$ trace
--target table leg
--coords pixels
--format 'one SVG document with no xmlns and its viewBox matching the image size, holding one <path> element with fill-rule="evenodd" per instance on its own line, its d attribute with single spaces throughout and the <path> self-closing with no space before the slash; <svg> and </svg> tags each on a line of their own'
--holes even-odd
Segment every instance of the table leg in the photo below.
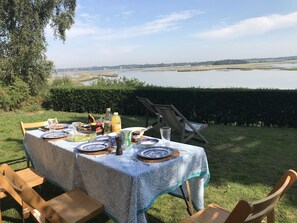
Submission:
<svg viewBox="0 0 297 223">
<path fill-rule="evenodd" d="M 187 207 L 187 210 L 190 216 L 194 214 L 195 212 L 195 210 L 192 203 L 192 199 L 190 187 L 189 181 L 187 179 L 186 183 L 186 187 L 187 189 L 188 199 L 186 196 L 182 187 L 182 185 L 180 185 L 180 189 L 182 193 L 184 199 Z"/>
</svg>

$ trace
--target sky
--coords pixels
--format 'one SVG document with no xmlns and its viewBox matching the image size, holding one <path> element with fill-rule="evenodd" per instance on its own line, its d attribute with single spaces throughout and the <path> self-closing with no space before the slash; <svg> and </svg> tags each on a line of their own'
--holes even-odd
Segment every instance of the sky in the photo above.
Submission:
<svg viewBox="0 0 297 223">
<path fill-rule="evenodd" d="M 212 60 L 291 56 L 297 55 L 297 0 L 168 0 L 78 0 L 75 15 L 75 23 L 66 33 L 66 39 L 64 43 L 60 40 L 54 38 L 50 28 L 46 27 L 47 51 L 47 58 L 55 63 L 56 68 L 66 68 L 121 65 L 126 64 L 143 64 L 189 62 L 199 62 Z"/>
</svg>

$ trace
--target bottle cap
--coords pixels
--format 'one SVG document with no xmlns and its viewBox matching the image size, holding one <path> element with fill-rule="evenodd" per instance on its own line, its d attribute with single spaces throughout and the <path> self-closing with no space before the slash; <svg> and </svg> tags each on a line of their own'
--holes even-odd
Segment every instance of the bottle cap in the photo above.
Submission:
<svg viewBox="0 0 297 223">
<path fill-rule="evenodd" d="M 118 115 L 118 112 L 114 112 L 114 115 Z"/>
<path fill-rule="evenodd" d="M 107 113 L 111 112 L 111 108 L 106 108 L 106 113 Z"/>
</svg>

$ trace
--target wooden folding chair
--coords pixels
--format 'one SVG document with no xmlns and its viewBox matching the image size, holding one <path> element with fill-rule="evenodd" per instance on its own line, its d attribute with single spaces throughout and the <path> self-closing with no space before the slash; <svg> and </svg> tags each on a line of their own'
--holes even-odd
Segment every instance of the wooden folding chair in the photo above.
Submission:
<svg viewBox="0 0 297 223">
<path fill-rule="evenodd" d="M 207 208 L 203 209 L 186 219 L 185 219 L 179 223 L 261 223 L 263 219 L 267 218 L 267 223 L 275 223 L 275 218 L 274 209 L 276 205 L 279 200 L 285 193 L 294 183 L 297 179 L 297 173 L 293 170 L 289 170 L 285 172 L 285 173 L 270 192 L 267 197 L 257 201 L 252 201 L 240 200 L 231 213 L 227 211 L 221 207 L 215 204 L 210 204 Z"/>
<path fill-rule="evenodd" d="M 208 126 L 207 124 L 192 122 L 188 121 L 178 110 L 175 106 L 171 105 L 166 105 L 154 104 L 155 108 L 162 117 L 162 121 L 169 127 L 181 134 L 181 142 L 184 143 L 191 139 L 191 138 L 195 138 L 201 140 L 206 143 L 209 143 L 201 133 L 201 129 L 202 130 Z"/>
<path fill-rule="evenodd" d="M 9 184 L 16 192 L 22 199 L 23 203 L 22 208 L 29 208 L 31 212 L 37 221 L 43 223 L 47 222 L 56 223 L 79 223 L 85 222 L 89 220 L 103 211 L 103 205 L 90 197 L 82 191 L 78 189 L 74 189 L 70 191 L 64 193 L 50 200 L 46 201 L 37 193 L 23 180 L 10 168 L 6 168 L 4 173 L 5 179 Z"/>
<path fill-rule="evenodd" d="M 21 130 L 24 137 L 26 130 L 39 128 L 42 127 L 46 126 L 48 123 L 47 121 L 33 122 L 25 122 L 21 121 L 20 124 Z M 30 160 L 27 154 L 26 155 L 26 159 L 27 167 L 30 167 Z M 56 118 L 56 123 L 58 123 L 58 121 L 56 117 L 55 120 Z"/>
<path fill-rule="evenodd" d="M 21 206 L 22 204 L 22 200 L 21 198 L 15 191 L 7 182 L 4 176 L 6 170 L 11 168 L 6 164 L 2 164 L 0 167 L 0 199 L 4 198 L 8 194 L 14 198 Z M 16 172 L 17 175 L 30 187 L 34 187 L 43 184 L 45 180 L 43 176 L 39 175 L 36 171 L 30 168 L 27 168 Z M 1 216 L 2 218 L 1 211 L 1 207 L 0 210 L 0 223 L 1 221 Z M 0 208 L 1 206 L 1 199 L 0 201 Z"/>
<path fill-rule="evenodd" d="M 48 123 L 48 121 L 32 122 L 25 122 L 21 121 L 20 124 L 23 135 L 24 137 L 26 130 L 31 129 L 43 127 L 47 125 Z M 58 121 L 56 117 L 55 120 L 56 118 L 56 123 L 58 123 Z"/>
<path fill-rule="evenodd" d="M 154 107 L 154 104 L 147 98 L 140 97 L 136 96 L 136 97 L 140 103 L 144 104 L 143 105 L 146 109 L 146 127 L 148 127 L 148 123 L 150 114 L 152 114 L 156 116 L 157 116 L 157 121 L 150 125 L 152 125 L 155 129 L 155 126 L 159 126 L 161 121 L 161 118 L 157 111 Z"/>
</svg>

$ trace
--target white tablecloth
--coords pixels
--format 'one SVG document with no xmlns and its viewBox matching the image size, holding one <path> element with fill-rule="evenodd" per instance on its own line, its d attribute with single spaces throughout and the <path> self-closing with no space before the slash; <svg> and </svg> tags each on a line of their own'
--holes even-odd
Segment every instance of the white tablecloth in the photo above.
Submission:
<svg viewBox="0 0 297 223">
<path fill-rule="evenodd" d="M 180 156 L 174 159 L 168 161 L 157 163 L 145 163 L 135 160 L 136 152 L 140 149 L 134 146 L 128 151 L 124 151 L 123 156 L 116 156 L 115 154 L 101 155 L 89 155 L 78 153 L 75 148 L 81 143 L 68 142 L 64 140 L 46 141 L 40 137 L 44 132 L 37 130 L 32 130 L 25 133 L 24 144 L 27 152 L 33 162 L 34 168 L 50 180 L 67 190 L 77 187 L 79 187 L 88 193 L 88 195 L 101 202 L 104 206 L 106 213 L 116 221 L 125 223 L 136 222 L 146 222 L 145 212 L 152 204 L 157 197 L 165 193 L 171 192 L 177 195 L 180 194 L 179 186 L 190 178 L 192 196 L 194 205 L 198 209 L 204 208 L 204 187 L 207 183 L 209 179 L 209 172 L 207 158 L 203 148 L 179 143 L 171 142 L 170 147 L 180 150 Z"/>
</svg>

